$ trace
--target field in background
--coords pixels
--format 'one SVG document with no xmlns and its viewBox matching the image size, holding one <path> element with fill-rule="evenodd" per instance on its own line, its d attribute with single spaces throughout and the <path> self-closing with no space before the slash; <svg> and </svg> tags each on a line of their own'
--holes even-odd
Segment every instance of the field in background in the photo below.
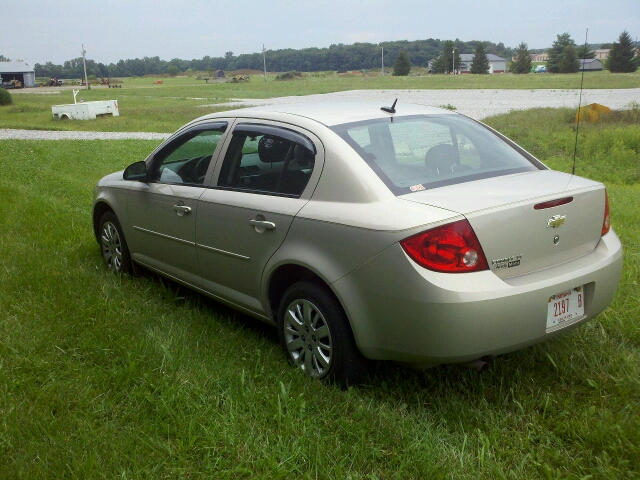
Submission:
<svg viewBox="0 0 640 480">
<path fill-rule="evenodd" d="M 116 99 L 120 106 L 120 117 L 100 119 L 96 121 L 71 121 L 66 123 L 53 120 L 51 113 L 51 105 L 73 103 L 73 96 L 70 88 L 27 89 L 13 95 L 15 105 L 0 108 L 0 128 L 15 128 L 63 130 L 131 131 L 172 132 L 193 118 L 230 107 L 201 106 L 227 102 L 231 98 L 266 98 L 303 95 L 365 89 L 580 89 L 581 74 L 538 74 L 518 75 L 506 74 L 484 75 L 433 75 L 398 77 L 388 75 L 383 77 L 374 72 L 365 74 L 309 73 L 298 79 L 287 81 L 276 81 L 271 74 L 266 83 L 263 77 L 254 75 L 248 83 L 206 83 L 202 80 L 197 80 L 197 75 L 171 78 L 146 77 L 123 80 L 122 89 L 109 89 L 103 86 L 81 91 L 77 98 L 86 101 Z M 632 74 L 613 74 L 605 71 L 585 73 L 584 89 L 640 88 L 640 72 Z M 160 79 L 163 84 L 153 84 Z"/>
<path fill-rule="evenodd" d="M 0 478 L 426 478 L 640 478 L 640 305 L 637 288 L 640 277 L 640 134 L 638 112 L 629 111 L 596 125 L 581 127 L 576 171 L 608 184 L 613 226 L 626 247 L 622 285 L 612 305 L 594 321 L 555 340 L 501 357 L 485 376 L 453 365 L 418 372 L 387 363 L 372 365 L 367 384 L 344 391 L 312 381 L 288 366 L 279 346 L 275 330 L 152 274 L 138 279 L 107 273 L 89 224 L 93 186 L 101 176 L 143 158 L 158 142 L 140 141 L 0 141 L 0 250 Z M 552 109 L 510 113 L 486 121 L 553 167 L 570 172 L 574 145 L 573 111 Z M 156 90 L 139 79 L 139 88 L 121 89 L 138 112 L 137 121 L 149 130 L 170 131 L 192 117 L 193 102 L 185 97 L 219 90 L 214 86 L 167 85 Z M 35 97 L 15 95 L 16 106 L 40 115 L 52 96 Z M 253 79 L 251 86 L 229 86 L 226 95 L 244 97 L 259 87 Z M 143 130 L 123 115 L 124 125 L 133 130 Z M 89 94 L 107 97 L 113 92 L 93 90 Z M 107 119 L 86 124 L 109 126 Z"/>
</svg>

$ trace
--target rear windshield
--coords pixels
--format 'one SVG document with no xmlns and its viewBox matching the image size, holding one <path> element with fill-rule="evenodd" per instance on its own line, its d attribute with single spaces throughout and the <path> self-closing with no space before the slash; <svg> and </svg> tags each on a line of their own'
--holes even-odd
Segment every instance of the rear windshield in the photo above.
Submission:
<svg viewBox="0 0 640 480">
<path fill-rule="evenodd" d="M 371 120 L 339 125 L 332 127 L 368 164 L 393 192 L 397 195 L 485 178 L 500 176 L 546 168 L 542 164 L 514 144 L 502 138 L 481 124 L 461 115 L 446 115 L 430 115 Z"/>
</svg>

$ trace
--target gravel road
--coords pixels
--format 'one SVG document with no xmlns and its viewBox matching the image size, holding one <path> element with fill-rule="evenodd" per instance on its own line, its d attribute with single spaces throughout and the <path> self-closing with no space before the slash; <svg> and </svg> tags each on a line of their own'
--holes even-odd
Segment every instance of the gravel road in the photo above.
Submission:
<svg viewBox="0 0 640 480">
<path fill-rule="evenodd" d="M 202 105 L 204 112 L 207 107 L 218 106 L 241 107 L 255 105 L 272 105 L 290 103 L 361 101 L 372 101 L 389 106 L 397 97 L 399 106 L 403 103 L 414 103 L 438 106 L 449 105 L 455 106 L 457 111 L 473 118 L 480 119 L 514 110 L 519 110 L 542 107 L 564 107 L 577 108 L 580 95 L 580 90 L 501 90 L 478 89 L 474 90 L 356 90 L 315 95 L 282 97 L 267 99 L 235 99 L 231 102 L 223 104 Z M 117 140 L 128 139 L 151 140 L 162 140 L 168 137 L 167 133 L 121 132 L 40 131 L 28 130 L 0 129 L 0 139 L 63 140 Z M 634 89 L 597 89 L 583 90 L 581 104 L 599 103 L 614 109 L 625 109 L 632 102 L 640 103 L 640 88 Z"/>
<path fill-rule="evenodd" d="M 233 106 L 270 105 L 286 103 L 294 103 L 342 101 L 374 101 L 384 105 L 391 104 L 397 97 L 399 103 L 413 103 L 437 106 L 452 105 L 456 107 L 457 111 L 473 118 L 480 119 L 514 110 L 520 110 L 543 107 L 568 107 L 577 108 L 580 95 L 580 90 L 508 90 L 469 89 L 465 90 L 356 90 L 315 95 L 282 97 L 269 99 L 238 99 L 225 105 Z M 634 101 L 640 103 L 640 88 L 634 89 L 605 89 L 583 90 L 581 105 L 597 103 L 616 109 L 627 108 L 630 102 Z"/>
<path fill-rule="evenodd" d="M 52 131 L 30 130 L 8 129 L 0 129 L 0 140 L 14 139 L 29 140 L 124 140 L 128 139 L 145 140 L 163 140 L 171 134 L 165 133 L 131 132 L 101 132 L 79 131 Z"/>
</svg>

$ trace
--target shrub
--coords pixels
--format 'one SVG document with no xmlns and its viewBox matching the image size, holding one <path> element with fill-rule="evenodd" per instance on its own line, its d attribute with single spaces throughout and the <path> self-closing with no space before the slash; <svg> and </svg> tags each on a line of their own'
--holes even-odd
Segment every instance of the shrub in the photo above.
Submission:
<svg viewBox="0 0 640 480">
<path fill-rule="evenodd" d="M 9 105 L 11 105 L 13 102 L 12 96 L 10 94 L 6 89 L 2 88 L 0 88 L 0 106 Z"/>
<path fill-rule="evenodd" d="M 291 71 L 289 72 L 283 73 L 276 76 L 276 80 L 293 80 L 297 78 L 302 78 L 302 73 L 297 71 Z"/>
</svg>

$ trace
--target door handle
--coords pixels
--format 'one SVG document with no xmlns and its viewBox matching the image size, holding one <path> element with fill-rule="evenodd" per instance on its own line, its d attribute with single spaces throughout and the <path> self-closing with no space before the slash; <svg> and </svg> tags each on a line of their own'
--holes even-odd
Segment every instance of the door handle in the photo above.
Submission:
<svg viewBox="0 0 640 480">
<path fill-rule="evenodd" d="M 262 233 L 266 230 L 272 230 L 276 228 L 276 227 L 275 223 L 269 221 L 252 219 L 250 223 L 255 229 L 258 233 Z"/>
<path fill-rule="evenodd" d="M 191 207 L 183 205 L 174 205 L 173 208 L 175 212 L 176 212 L 178 216 L 182 216 L 187 215 L 191 213 Z"/>
</svg>

